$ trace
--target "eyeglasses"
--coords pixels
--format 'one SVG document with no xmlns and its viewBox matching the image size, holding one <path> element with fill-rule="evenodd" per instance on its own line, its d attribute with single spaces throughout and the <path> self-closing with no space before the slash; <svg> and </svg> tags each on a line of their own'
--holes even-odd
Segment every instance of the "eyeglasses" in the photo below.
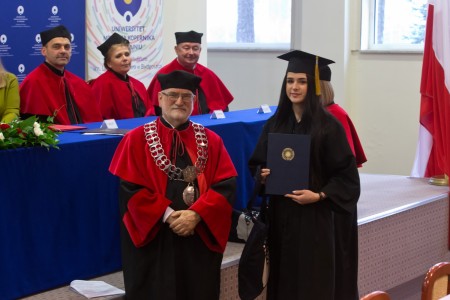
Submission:
<svg viewBox="0 0 450 300">
<path fill-rule="evenodd" d="M 184 103 L 188 103 L 193 100 L 194 95 L 190 93 L 182 93 L 168 92 L 170 93 L 160 92 L 164 95 L 167 96 L 170 101 L 174 102 L 178 100 L 181 96 L 181 98 Z"/>
</svg>

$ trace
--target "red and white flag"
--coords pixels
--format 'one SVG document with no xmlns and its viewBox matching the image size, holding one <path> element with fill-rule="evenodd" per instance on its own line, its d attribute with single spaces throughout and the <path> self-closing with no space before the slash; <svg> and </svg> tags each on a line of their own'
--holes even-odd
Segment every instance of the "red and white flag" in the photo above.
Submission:
<svg viewBox="0 0 450 300">
<path fill-rule="evenodd" d="M 421 95 L 420 120 L 419 140 L 414 164 L 411 176 L 416 177 L 428 177 L 445 174 L 450 176 L 450 7 L 449 0 L 429 0 L 423 61 L 421 83 L 420 89 Z"/>
</svg>

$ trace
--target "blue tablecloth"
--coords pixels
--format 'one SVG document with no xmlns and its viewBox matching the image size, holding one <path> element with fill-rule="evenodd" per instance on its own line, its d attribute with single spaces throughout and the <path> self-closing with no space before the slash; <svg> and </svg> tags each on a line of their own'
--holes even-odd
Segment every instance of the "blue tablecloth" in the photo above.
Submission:
<svg viewBox="0 0 450 300">
<path fill-rule="evenodd" d="M 59 149 L 27 148 L 0 151 L 0 192 L 1 196 L 0 227 L 0 299 L 13 299 L 66 284 L 75 279 L 86 279 L 116 271 L 121 268 L 119 231 L 119 216 L 117 199 L 118 179 L 108 172 L 109 163 L 121 136 L 83 135 L 78 132 L 67 132 L 60 135 Z M 226 119 L 210 119 L 209 115 L 194 116 L 191 120 L 202 124 L 219 134 L 223 139 L 238 172 L 238 195 L 235 208 L 243 208 L 252 188 L 252 179 L 247 167 L 247 161 L 253 150 L 263 125 L 272 114 L 256 114 L 257 109 L 226 112 Z M 134 128 L 155 118 L 149 117 L 117 121 L 119 128 Z M 101 123 L 92 123 L 85 126 L 97 129 Z"/>
</svg>

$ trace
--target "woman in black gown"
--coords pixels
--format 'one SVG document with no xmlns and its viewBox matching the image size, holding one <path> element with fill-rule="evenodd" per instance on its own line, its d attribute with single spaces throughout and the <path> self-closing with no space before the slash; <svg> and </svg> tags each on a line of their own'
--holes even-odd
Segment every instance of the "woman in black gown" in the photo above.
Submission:
<svg viewBox="0 0 450 300">
<path fill-rule="evenodd" d="M 270 272 L 268 286 L 268 299 L 289 299 L 354 300 L 359 299 L 357 285 L 358 252 L 356 207 L 360 192 L 359 175 L 354 156 L 348 144 L 344 130 L 338 121 L 323 109 L 319 101 L 320 89 L 316 91 L 316 83 L 319 79 L 318 68 L 334 62 L 302 51 L 295 50 L 278 57 L 289 62 L 283 83 L 276 113 L 266 123 L 249 163 L 250 169 L 255 170 L 261 166 L 261 176 L 263 183 L 271 171 L 266 166 L 267 159 L 268 133 L 306 134 L 311 136 L 309 180 L 309 189 L 295 190 L 290 194 L 270 196 L 268 212 L 270 228 L 269 232 Z M 335 231 L 333 219 L 336 214 L 346 214 L 351 216 L 353 221 L 344 228 Z M 348 278 L 339 279 L 342 274 L 336 274 L 336 265 L 347 268 Z M 341 239 L 345 247 L 336 250 L 342 254 L 335 256 L 335 239 Z"/>
</svg>

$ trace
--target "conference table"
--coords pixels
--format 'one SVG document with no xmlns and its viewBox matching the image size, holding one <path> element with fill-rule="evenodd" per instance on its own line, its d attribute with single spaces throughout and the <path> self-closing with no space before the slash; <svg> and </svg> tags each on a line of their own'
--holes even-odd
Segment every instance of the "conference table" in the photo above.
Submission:
<svg viewBox="0 0 450 300">
<path fill-rule="evenodd" d="M 108 172 L 110 161 L 122 136 L 106 135 L 87 135 L 78 130 L 59 134 L 59 149 L 47 149 L 39 147 L 0 150 L 0 195 L 1 200 L 0 219 L 0 299 L 14 299 L 70 283 L 73 279 L 87 279 L 116 271 L 121 269 L 119 228 L 118 195 L 119 179 Z M 234 208 L 243 208 L 252 188 L 252 177 L 248 170 L 247 163 L 256 143 L 264 123 L 272 115 L 275 108 L 271 107 L 272 113 L 257 113 L 257 108 L 223 113 L 225 118 L 212 119 L 209 115 L 192 116 L 190 120 L 202 124 L 221 136 L 238 172 L 237 199 Z M 116 120 L 119 129 L 132 129 L 151 121 L 156 117 Z M 102 123 L 83 124 L 89 129 L 99 128 Z"/>
</svg>

